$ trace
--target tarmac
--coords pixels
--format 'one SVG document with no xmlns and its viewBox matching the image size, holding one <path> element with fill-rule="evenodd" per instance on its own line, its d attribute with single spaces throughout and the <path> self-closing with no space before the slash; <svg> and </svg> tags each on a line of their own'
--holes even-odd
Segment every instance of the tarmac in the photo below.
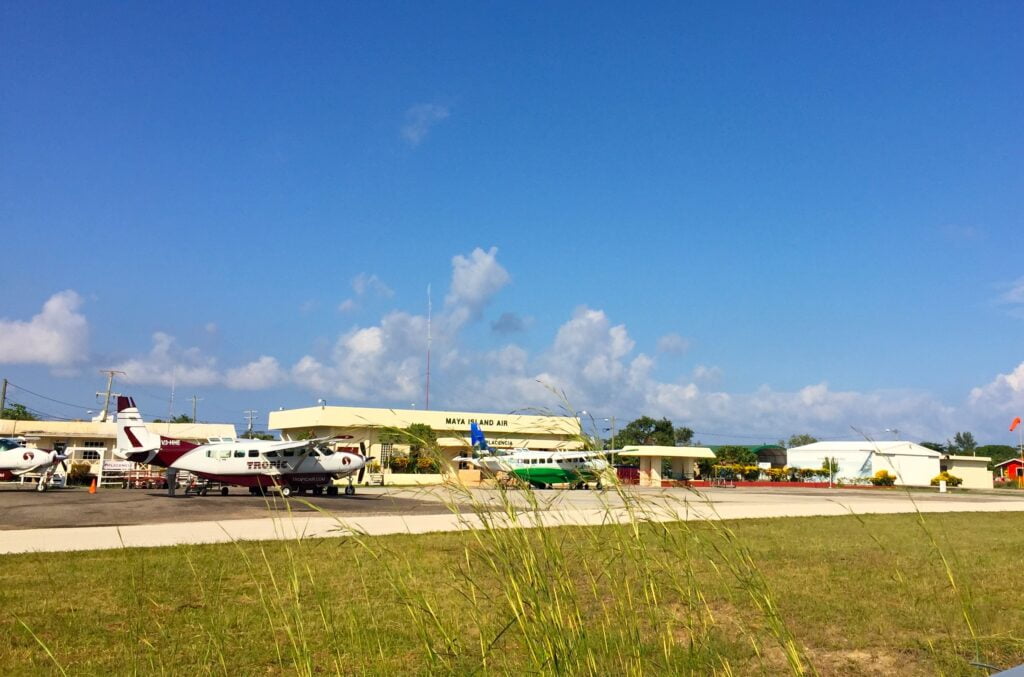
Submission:
<svg viewBox="0 0 1024 677">
<path fill-rule="evenodd" d="M 650 521 L 740 519 L 885 513 L 984 512 L 1024 511 L 1024 493 L 961 491 L 940 494 L 935 490 L 719 488 L 702 490 L 625 488 L 621 491 L 508 491 L 508 504 L 501 501 L 502 492 L 491 489 L 453 490 L 440 487 L 409 489 L 360 487 L 355 497 L 260 498 L 247 495 L 167 497 L 165 493 L 142 490 L 105 489 L 92 496 L 80 488 L 41 493 L 4 487 L 0 489 L 0 554 L 152 547 L 254 540 L 368 536 L 465 530 L 480 527 L 484 521 L 496 526 L 527 526 L 596 525 L 640 519 Z"/>
</svg>

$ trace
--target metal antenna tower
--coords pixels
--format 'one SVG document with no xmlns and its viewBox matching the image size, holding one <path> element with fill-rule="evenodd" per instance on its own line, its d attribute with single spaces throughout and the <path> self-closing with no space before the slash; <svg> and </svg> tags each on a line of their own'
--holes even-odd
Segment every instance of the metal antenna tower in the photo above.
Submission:
<svg viewBox="0 0 1024 677">
<path fill-rule="evenodd" d="M 432 319 L 432 309 L 431 286 L 429 283 L 427 289 L 428 310 L 427 319 L 427 357 L 426 364 L 425 409 L 430 410 L 430 381 L 431 353 L 432 335 L 431 331 Z"/>
</svg>

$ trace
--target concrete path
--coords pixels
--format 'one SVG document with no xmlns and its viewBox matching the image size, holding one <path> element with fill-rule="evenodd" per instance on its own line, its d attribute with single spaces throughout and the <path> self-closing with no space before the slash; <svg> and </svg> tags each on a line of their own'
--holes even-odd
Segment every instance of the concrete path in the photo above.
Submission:
<svg viewBox="0 0 1024 677">
<path fill-rule="evenodd" d="M 475 490 L 472 497 L 495 512 L 486 512 L 487 519 L 500 526 L 596 525 L 631 520 L 631 514 L 648 521 L 731 519 L 883 513 L 986 512 L 1024 511 L 1024 496 L 977 493 L 940 495 L 936 493 L 836 490 L 757 491 L 727 490 L 696 492 L 685 491 L 631 490 L 625 493 L 626 502 L 614 493 L 559 491 L 534 493 L 540 503 L 537 510 L 526 510 L 511 518 L 498 510 L 497 491 Z M 452 531 L 480 527 L 481 519 L 477 514 L 365 515 L 328 517 L 282 512 L 273 518 L 243 519 L 115 526 L 17 530 L 0 532 L 0 554 L 166 546 L 182 544 L 222 543 L 238 540 L 271 540 L 334 537 L 357 534 L 374 535 Z M 446 500 L 442 490 L 417 490 L 406 495 Z M 527 495 L 514 494 L 516 503 L 527 504 Z"/>
</svg>

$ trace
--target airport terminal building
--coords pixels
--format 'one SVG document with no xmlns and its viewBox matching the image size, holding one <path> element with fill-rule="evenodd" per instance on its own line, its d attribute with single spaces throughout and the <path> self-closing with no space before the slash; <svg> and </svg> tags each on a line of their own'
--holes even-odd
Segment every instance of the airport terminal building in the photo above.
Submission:
<svg viewBox="0 0 1024 677">
<path fill-rule="evenodd" d="M 387 469 L 393 453 L 401 453 L 400 445 L 390 440 L 395 432 L 415 424 L 427 424 L 436 435 L 439 448 L 453 470 L 452 459 L 471 451 L 470 426 L 474 421 L 484 433 L 490 447 L 500 449 L 526 448 L 533 450 L 574 450 L 582 448 L 580 420 L 576 417 L 403 409 L 322 406 L 270 412 L 267 429 L 280 432 L 282 438 L 287 440 L 313 436 L 338 436 L 338 448 L 358 448 L 360 443 Z"/>
</svg>

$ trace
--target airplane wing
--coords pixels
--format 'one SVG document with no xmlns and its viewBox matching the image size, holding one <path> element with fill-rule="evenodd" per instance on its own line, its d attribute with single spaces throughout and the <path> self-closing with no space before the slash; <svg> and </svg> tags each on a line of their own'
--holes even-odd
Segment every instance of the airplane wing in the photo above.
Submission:
<svg viewBox="0 0 1024 677">
<path fill-rule="evenodd" d="M 267 451 L 280 451 L 292 449 L 313 448 L 329 441 L 336 439 L 334 436 L 326 436 L 328 437 L 315 438 L 304 440 L 300 440 L 282 441 L 268 446 Z"/>
</svg>

